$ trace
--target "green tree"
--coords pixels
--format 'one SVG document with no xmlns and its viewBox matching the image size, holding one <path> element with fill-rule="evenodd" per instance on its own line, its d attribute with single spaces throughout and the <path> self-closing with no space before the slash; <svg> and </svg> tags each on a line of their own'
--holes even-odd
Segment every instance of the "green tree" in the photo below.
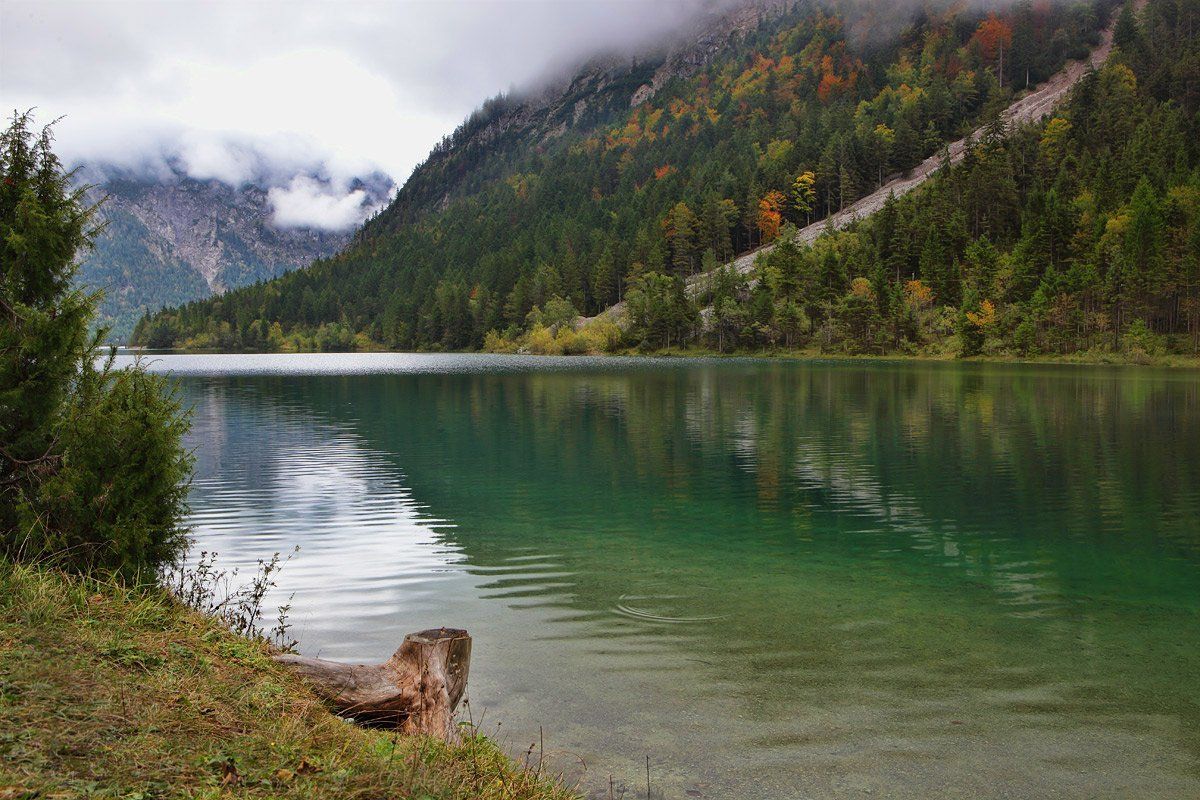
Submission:
<svg viewBox="0 0 1200 800">
<path fill-rule="evenodd" d="M 620 300 L 621 290 L 621 282 L 615 257 L 611 247 L 605 247 L 593 265 L 591 281 L 596 303 L 601 308 L 605 308 Z"/>
<path fill-rule="evenodd" d="M 111 570 L 127 576 L 152 575 L 163 564 L 180 555 L 186 543 L 184 519 L 191 460 L 181 441 L 189 423 L 164 378 L 148 374 L 140 365 L 114 370 L 111 357 L 98 365 L 98 335 L 88 333 L 97 299 L 72 288 L 77 253 L 92 242 L 94 208 L 83 203 L 83 189 L 70 189 L 70 177 L 52 151 L 50 127 L 34 135 L 29 114 L 16 114 L 0 140 L 0 361 L 0 552 L 11 558 L 51 558 L 77 568 Z"/>
<path fill-rule="evenodd" d="M 665 275 L 655 272 L 648 272 L 638 278 L 627 295 L 628 310 L 634 334 L 645 343 L 653 347 L 669 347 L 682 344 L 694 333 L 698 313 L 693 302 L 688 298 L 682 277 Z"/>
<path fill-rule="evenodd" d="M 1165 223 L 1157 192 L 1144 175 L 1137 185 L 1129 204 L 1129 224 L 1125 235 L 1124 248 L 1125 262 L 1129 270 L 1126 282 L 1126 290 L 1130 300 L 1139 308 L 1144 306 L 1162 278 L 1163 266 Z"/>
<path fill-rule="evenodd" d="M 1133 6 L 1132 0 L 1127 0 L 1123 4 L 1118 16 L 1113 36 L 1113 43 L 1124 51 L 1131 52 L 1137 47 L 1140 41 L 1140 31 Z"/>
<path fill-rule="evenodd" d="M 97 300 L 71 285 L 77 269 L 76 252 L 90 245 L 98 231 L 94 223 L 95 209 L 83 203 L 83 189 L 70 189 L 70 178 L 53 152 L 51 128 L 45 127 L 39 135 L 32 132 L 30 114 L 15 114 L 11 124 L 0 137 L 0 314 L 0 457 L 0 524 L 10 550 L 19 545 L 16 510 L 35 493 L 41 480 L 55 469 L 61 458 L 57 434 L 81 363 L 92 351 L 94 343 L 87 331 Z"/>
</svg>

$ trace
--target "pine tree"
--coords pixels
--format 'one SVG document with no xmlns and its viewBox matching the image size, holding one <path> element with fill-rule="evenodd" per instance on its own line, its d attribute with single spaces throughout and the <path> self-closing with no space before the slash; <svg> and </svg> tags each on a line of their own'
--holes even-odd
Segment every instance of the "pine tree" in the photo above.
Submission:
<svg viewBox="0 0 1200 800">
<path fill-rule="evenodd" d="M 694 273 L 697 251 L 699 221 L 688 205 L 680 201 L 673 208 L 666 221 L 666 233 L 671 246 L 671 263 L 676 274 L 686 276 Z"/>
<path fill-rule="evenodd" d="M 1113 36 L 1113 41 L 1116 46 L 1129 53 L 1133 52 L 1140 42 L 1140 31 L 1134 10 L 1132 0 L 1126 0 L 1119 13 Z"/>
<path fill-rule="evenodd" d="M 1135 307 L 1144 310 L 1149 295 L 1155 291 L 1156 285 L 1161 279 L 1165 232 L 1165 225 L 1157 192 L 1144 175 L 1137 185 L 1129 204 L 1129 223 L 1124 244 L 1125 261 L 1129 269 L 1126 286 L 1127 295 Z"/>
</svg>

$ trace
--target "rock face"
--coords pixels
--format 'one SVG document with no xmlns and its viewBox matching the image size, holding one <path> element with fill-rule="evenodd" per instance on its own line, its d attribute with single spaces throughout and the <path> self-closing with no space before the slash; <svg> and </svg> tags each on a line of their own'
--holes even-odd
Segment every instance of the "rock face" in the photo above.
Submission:
<svg viewBox="0 0 1200 800">
<path fill-rule="evenodd" d="M 93 251 L 83 255 L 78 280 L 85 287 L 105 291 L 100 307 L 100 323 L 111 327 L 110 340 L 123 343 L 144 311 L 195 300 L 284 273 L 336 253 L 349 242 L 354 230 L 335 231 L 275 225 L 266 182 L 250 183 L 235 187 L 217 180 L 197 180 L 180 173 L 151 177 L 131 175 L 90 165 L 79 173 L 92 186 L 91 199 L 105 198 L 99 213 L 106 226 Z M 356 182 L 351 188 L 363 188 L 374 207 L 385 201 L 393 186 L 385 176 L 377 175 Z"/>
</svg>

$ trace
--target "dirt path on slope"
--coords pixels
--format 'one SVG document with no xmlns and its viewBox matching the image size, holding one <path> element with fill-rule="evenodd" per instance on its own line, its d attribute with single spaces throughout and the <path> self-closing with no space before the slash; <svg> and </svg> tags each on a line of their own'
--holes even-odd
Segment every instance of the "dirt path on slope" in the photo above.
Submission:
<svg viewBox="0 0 1200 800">
<path fill-rule="evenodd" d="M 1113 36 L 1120 9 L 1114 9 L 1109 25 L 1102 31 L 1100 43 L 1082 60 L 1068 62 L 1063 68 L 1034 91 L 1015 101 L 1000 114 L 1008 127 L 1039 121 L 1050 114 L 1065 98 L 1074 85 L 1093 67 L 1097 68 L 1107 60 L 1113 47 Z M 936 172 L 942 162 L 943 152 L 939 151 L 916 166 L 905 176 L 893 180 L 841 210 L 798 231 L 793 239 L 802 244 L 810 244 L 828 229 L 839 230 L 878 211 L 892 194 L 899 197 L 916 188 Z M 739 273 L 746 274 L 751 271 L 758 256 L 774 249 L 775 244 L 769 244 L 741 255 L 730 263 Z M 981 127 L 969 137 L 949 143 L 947 147 L 951 164 L 960 161 L 965 153 L 967 138 L 977 141 L 985 130 Z M 712 276 L 711 272 L 691 276 L 687 281 L 689 291 L 695 294 L 705 287 Z M 585 323 L 601 316 L 616 318 L 623 317 L 625 306 L 623 301 L 610 307 L 595 317 L 581 319 Z M 1140 11 L 1148 0 L 1135 0 L 1135 10 Z"/>
</svg>

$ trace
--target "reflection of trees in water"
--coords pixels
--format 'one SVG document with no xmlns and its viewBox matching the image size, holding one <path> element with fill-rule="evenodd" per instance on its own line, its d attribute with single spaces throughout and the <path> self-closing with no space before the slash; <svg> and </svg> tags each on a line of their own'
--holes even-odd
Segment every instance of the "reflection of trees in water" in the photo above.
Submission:
<svg viewBox="0 0 1200 800">
<path fill-rule="evenodd" d="M 400 472 L 413 501 L 456 524 L 439 535 L 464 554 L 483 594 L 517 609 L 539 610 L 564 623 L 537 635 L 588 638 L 588 646 L 634 668 L 672 671 L 674 680 L 694 680 L 697 703 L 716 685 L 740 699 L 749 718 L 784 725 L 779 742 L 814 734 L 818 721 L 871 686 L 876 701 L 902 709 L 951 689 L 1014 725 L 1031 710 L 1091 714 L 1151 705 L 1172 716 L 1195 714 L 1178 689 L 1195 683 L 1195 635 L 1176 633 L 1178 652 L 1161 646 L 1182 618 L 1194 619 L 1195 601 L 1179 589 L 1197 576 L 1200 505 L 1200 391 L 1194 381 L 1157 374 L 938 365 L 817 367 L 731 362 L 642 372 L 454 374 L 295 379 L 247 378 L 258 403 L 276 404 L 349 435 Z M 663 625 L 655 617 L 721 617 L 700 624 Z M 900 728 L 925 724 L 919 715 L 889 721 Z M 845 722 L 842 726 L 880 725 L 879 718 Z M 1151 650 L 1160 653 L 1152 671 L 1143 660 Z M 633 619 L 612 612 L 623 605 L 634 609 Z"/>
<path fill-rule="evenodd" d="M 320 410 L 322 416 L 351 425 L 371 446 L 396 456 L 418 497 L 454 516 L 480 514 L 495 537 L 510 523 L 535 525 L 539 513 L 568 512 L 564 534 L 576 523 L 622 515 L 612 498 L 632 494 L 638 511 L 726 505 L 721 514 L 761 523 L 767 518 L 852 513 L 948 534 L 972 533 L 955 547 L 1000 546 L 999 528 L 1019 551 L 1064 548 L 1070 539 L 1192 557 L 1200 547 L 1200 537 L 1189 521 L 1200 515 L 1200 403 L 1196 383 L 1173 376 L 1147 377 L 1100 371 L 1055 372 L 939 366 L 802 368 L 782 363 L 746 368 L 736 364 L 624 374 L 451 374 L 294 380 L 254 378 L 256 389 Z"/>
<path fill-rule="evenodd" d="M 553 602 L 595 615 L 631 576 L 667 577 L 674 563 L 693 568 L 679 579 L 704 585 L 713 596 L 682 613 L 730 612 L 728 619 L 673 631 L 670 650 L 703 659 L 725 680 L 736 682 L 740 659 L 750 654 L 756 672 L 803 700 L 820 705 L 876 679 L 884 696 L 899 683 L 928 690 L 947 681 L 984 703 L 1010 704 L 1014 719 L 1036 707 L 1065 715 L 1153 707 L 1187 717 L 1197 710 L 1178 690 L 1195 684 L 1195 633 L 1178 632 L 1181 621 L 1194 618 L 1200 535 L 1200 389 L 1186 378 L 1118 372 L 928 366 L 809 369 L 780 364 L 743 369 L 734 365 L 630 375 L 458 376 L 419 381 L 407 434 L 424 447 L 448 449 L 433 505 L 454 508 L 462 527 L 453 534 L 473 564 L 500 563 L 520 544 L 554 550 L 573 590 L 555 589 Z M 845 586 L 847 571 L 886 585 L 863 589 Z M 409 474 L 420 497 L 432 470 L 413 467 Z M 806 563 L 834 561 L 827 570 Z M 454 486 L 452 474 L 472 487 Z"/>
</svg>

